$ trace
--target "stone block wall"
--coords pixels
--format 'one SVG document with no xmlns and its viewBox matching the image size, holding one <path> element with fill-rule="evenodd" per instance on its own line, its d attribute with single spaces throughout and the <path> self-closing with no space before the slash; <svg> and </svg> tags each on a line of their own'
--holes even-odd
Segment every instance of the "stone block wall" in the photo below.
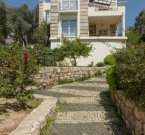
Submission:
<svg viewBox="0 0 145 135">
<path fill-rule="evenodd" d="M 106 67 L 101 68 L 99 67 L 41 67 L 37 75 L 34 76 L 34 81 L 38 82 L 40 84 L 57 84 L 59 80 L 72 80 L 74 81 L 84 76 L 84 75 L 88 76 L 89 75 L 94 76 L 97 72 L 101 72 L 105 71 Z"/>
<path fill-rule="evenodd" d="M 88 23 L 89 25 L 88 18 L 88 0 L 80 0 L 80 36 L 83 37 L 88 37 L 89 33 L 89 26 Z"/>
<path fill-rule="evenodd" d="M 118 91 L 116 92 L 111 94 L 112 99 L 116 105 L 116 106 L 118 110 L 118 111 L 123 119 L 125 123 L 127 128 L 131 131 L 133 135 L 145 135 L 145 111 L 142 111 L 144 110 L 138 108 L 135 104 L 135 103 L 132 102 L 127 99 L 126 98 L 124 95 L 123 91 Z"/>
</svg>

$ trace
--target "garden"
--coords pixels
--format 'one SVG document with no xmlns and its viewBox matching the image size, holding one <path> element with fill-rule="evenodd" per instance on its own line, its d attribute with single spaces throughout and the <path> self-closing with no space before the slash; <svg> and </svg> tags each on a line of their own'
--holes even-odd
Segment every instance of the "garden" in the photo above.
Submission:
<svg viewBox="0 0 145 135">
<path fill-rule="evenodd" d="M 4 1 L 0 1 L 0 62 L 0 126 L 1 124 L 0 130 L 0 134 L 8 134 L 17 127 L 22 120 L 34 109 L 40 105 L 43 99 L 36 98 L 34 95 L 33 86 L 39 86 L 33 79 L 34 75 L 36 75 L 40 67 L 51 66 L 65 66 L 62 62 L 66 58 L 70 60 L 73 66 L 77 66 L 77 59 L 81 56 L 88 57 L 92 49 L 91 43 L 83 42 L 80 39 L 70 40 L 65 39 L 61 40 L 62 44 L 60 47 L 54 49 L 50 49 L 50 43 L 49 39 L 50 35 L 50 25 L 45 22 L 39 26 L 38 20 L 39 10 L 38 6 L 32 10 L 29 9 L 27 5 L 23 5 L 17 8 L 14 8 L 8 5 Z M 7 44 L 7 37 L 10 37 L 13 41 L 9 44 Z M 61 83 L 68 82 L 68 80 L 58 82 Z M 74 49 L 70 52 L 70 47 Z M 86 76 L 80 79 L 88 78 Z"/>
<path fill-rule="evenodd" d="M 127 46 L 121 49 L 116 49 L 116 52 L 111 55 L 114 57 L 114 60 L 112 61 L 113 65 L 108 69 L 107 76 L 107 80 L 110 87 L 111 91 L 115 92 L 116 90 L 120 90 L 124 91 L 125 95 L 131 100 L 135 102 L 140 106 L 143 108 L 145 108 L 145 62 L 145 35 L 144 31 L 145 25 L 141 23 L 143 20 L 143 16 L 145 16 L 145 11 L 143 10 L 136 19 L 136 21 L 135 25 L 130 28 L 129 29 L 127 33 L 128 38 L 127 42 Z"/>
<path fill-rule="evenodd" d="M 9 44 L 4 43 L 0 45 L 0 122 L 1 126 L 0 129 L 0 134 L 4 133 L 8 133 L 15 129 L 20 122 L 35 108 L 41 104 L 42 100 L 33 96 L 34 92 L 32 86 L 39 85 L 31 79 L 38 73 L 40 67 L 49 66 L 61 66 L 59 67 L 67 66 L 63 61 L 68 58 L 74 67 L 77 66 L 77 59 L 82 56 L 84 57 L 88 57 L 93 49 L 91 43 L 81 41 L 80 39 L 71 40 L 63 38 L 61 40 L 61 46 L 54 49 L 50 49 L 50 43 L 49 39 L 50 35 L 50 25 L 45 22 L 38 27 L 38 5 L 34 10 L 30 10 L 26 5 L 16 8 L 11 7 L 7 5 L 2 1 L 0 1 L 0 41 L 5 39 L 9 36 L 13 39 L 13 43 Z M 113 54 L 109 55 L 105 58 L 103 62 L 99 62 L 94 66 L 99 67 L 109 66 L 106 77 L 111 93 L 115 95 L 118 91 L 122 91 L 124 96 L 130 101 L 143 110 L 145 110 L 145 24 L 143 23 L 145 20 L 145 10 L 143 10 L 136 19 L 136 22 L 134 26 L 130 27 L 126 33 L 128 37 L 127 46 L 121 49 L 116 49 Z M 88 79 L 88 76 L 83 76 L 80 80 Z M 59 83 L 68 83 L 68 80 L 64 80 Z M 88 67 L 91 67 L 95 65 L 89 64 Z M 14 124 L 10 124 L 13 122 L 14 120 Z"/>
</svg>

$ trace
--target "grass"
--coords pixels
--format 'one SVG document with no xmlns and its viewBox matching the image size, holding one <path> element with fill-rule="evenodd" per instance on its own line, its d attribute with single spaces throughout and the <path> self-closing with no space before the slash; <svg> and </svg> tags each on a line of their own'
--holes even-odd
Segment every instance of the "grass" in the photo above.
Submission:
<svg viewBox="0 0 145 135">
<path fill-rule="evenodd" d="M 64 105 L 66 105 L 66 104 L 64 101 L 63 103 L 61 102 L 60 101 L 59 99 L 58 102 L 57 106 L 55 110 L 48 118 L 44 127 L 41 129 L 40 134 L 41 135 L 57 135 L 51 132 L 52 128 L 52 127 L 54 124 L 57 112 L 59 112 Z"/>
<path fill-rule="evenodd" d="M 47 128 L 54 124 L 54 120 L 55 122 L 54 118 L 49 117 L 47 120 L 46 124 L 43 128 L 40 133 L 40 135 L 50 135 L 48 130 L 50 130 Z"/>
</svg>

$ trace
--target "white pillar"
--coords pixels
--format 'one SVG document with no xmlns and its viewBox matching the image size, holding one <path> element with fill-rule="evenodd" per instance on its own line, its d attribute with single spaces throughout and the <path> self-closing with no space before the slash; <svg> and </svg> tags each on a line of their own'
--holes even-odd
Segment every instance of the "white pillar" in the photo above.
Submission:
<svg viewBox="0 0 145 135">
<path fill-rule="evenodd" d="M 78 6 L 77 4 L 78 11 L 77 18 L 77 37 L 80 38 L 80 0 L 78 0 L 77 2 Z"/>
<path fill-rule="evenodd" d="M 125 14 L 123 14 L 122 19 L 122 36 L 125 36 L 126 29 L 125 28 Z"/>
</svg>

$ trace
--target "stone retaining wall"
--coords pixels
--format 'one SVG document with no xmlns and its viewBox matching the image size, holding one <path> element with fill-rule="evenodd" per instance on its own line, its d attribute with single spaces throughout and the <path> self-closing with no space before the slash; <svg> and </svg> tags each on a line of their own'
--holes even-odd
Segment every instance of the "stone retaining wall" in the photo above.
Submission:
<svg viewBox="0 0 145 135">
<path fill-rule="evenodd" d="M 118 109 L 118 111 L 122 117 L 125 123 L 127 128 L 131 131 L 133 135 L 145 135 L 145 112 L 138 108 L 135 104 L 135 103 L 129 101 L 129 99 L 128 101 L 124 95 L 123 91 L 118 91 L 114 94 L 113 92 L 111 95 L 112 99 L 116 105 Z"/>
<path fill-rule="evenodd" d="M 61 80 L 72 80 L 74 81 L 84 76 L 84 75 L 88 76 L 89 75 L 93 76 L 98 72 L 102 72 L 106 70 L 106 67 L 43 67 L 39 70 L 38 74 L 34 76 L 34 80 L 39 83 L 44 84 L 56 84 Z"/>
</svg>

